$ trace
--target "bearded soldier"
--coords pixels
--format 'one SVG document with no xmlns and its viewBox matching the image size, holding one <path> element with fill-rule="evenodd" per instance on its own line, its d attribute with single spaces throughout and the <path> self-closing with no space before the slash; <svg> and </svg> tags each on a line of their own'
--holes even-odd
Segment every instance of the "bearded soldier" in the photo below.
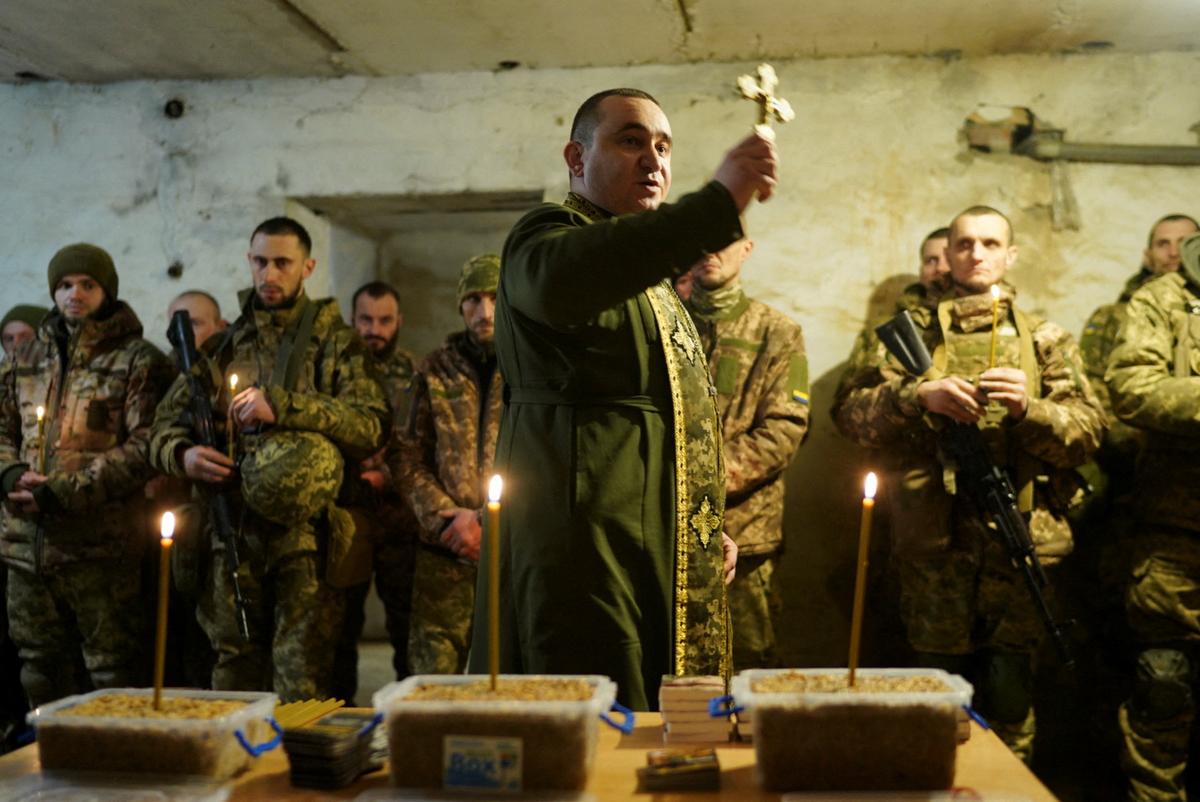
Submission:
<svg viewBox="0 0 1200 802">
<path fill-rule="evenodd" d="M 408 498 L 420 522 L 420 542 L 414 575 L 411 632 L 408 649 L 411 673 L 461 673 L 465 667 L 471 639 L 476 577 L 486 485 L 492 469 L 501 409 L 503 383 L 497 367 L 494 346 L 494 304 L 500 269 L 499 256 L 485 253 L 464 263 L 457 288 L 458 309 L 466 325 L 422 361 L 414 383 L 413 408 L 395 454 L 394 470 L 402 493 Z"/>
<path fill-rule="evenodd" d="M 1144 440 L 1134 479 L 1136 530 L 1133 540 L 1132 577 L 1125 599 L 1129 623 L 1139 647 L 1132 695 L 1122 706 L 1118 720 L 1124 735 L 1123 766 L 1131 781 L 1130 799 L 1149 802 L 1185 798 L 1184 780 L 1195 713 L 1195 691 L 1200 655 L 1200 510 L 1196 488 L 1200 488 L 1200 234 L 1194 234 L 1182 242 L 1180 270 L 1166 273 L 1133 292 L 1105 374 L 1115 413 L 1122 420 L 1140 430 Z"/>
<path fill-rule="evenodd" d="M 77 673 L 82 666 L 92 687 L 141 685 L 146 674 L 143 658 L 144 624 L 139 598 L 139 559 L 146 542 L 138 536 L 143 504 L 142 488 L 153 472 L 146 458 L 154 409 L 174 374 L 169 360 L 142 336 L 142 326 L 132 309 L 118 298 L 118 275 L 110 255 L 98 246 L 80 243 L 63 248 L 50 260 L 48 278 L 55 309 L 42 321 L 36 337 L 13 354 L 0 373 L 0 486 L 6 498 L 6 520 L 0 547 L 8 570 L 7 602 L 11 635 L 23 662 L 20 678 L 31 703 L 36 706 L 85 689 Z M 44 408 L 43 421 L 38 422 L 37 408 Z"/>
<path fill-rule="evenodd" d="M 740 282 L 741 268 L 753 249 L 753 241 L 743 238 L 724 249 L 704 256 L 692 269 L 692 291 L 685 305 L 696 325 L 716 390 L 725 458 L 725 530 L 738 546 L 738 571 L 729 591 L 734 669 L 773 667 L 777 659 L 775 626 L 779 613 L 779 596 L 774 584 L 774 571 L 783 541 L 784 474 L 807 432 L 810 411 L 807 363 L 801 327 L 779 312 L 745 295 Z"/>
<path fill-rule="evenodd" d="M 1070 552 L 1072 535 L 1064 517 L 1070 486 L 1065 472 L 1083 462 L 1098 445 L 1104 429 L 1103 413 L 1084 377 L 1077 346 L 1067 331 L 1016 308 L 1014 290 L 1002 280 L 1017 257 L 1010 221 L 999 212 L 983 206 L 967 209 L 950 224 L 948 255 L 953 292 L 910 311 L 935 364 L 931 375 L 914 377 L 883 353 L 848 379 L 836 421 L 843 434 L 866 447 L 886 450 L 899 466 L 899 486 L 893 495 L 893 551 L 900 587 L 900 612 L 909 642 L 921 664 L 944 668 L 968 677 L 976 686 L 976 703 L 1003 740 L 1023 759 L 1031 758 L 1034 729 L 1032 656 L 1042 636 L 1042 625 L 1021 577 L 971 501 L 955 491 L 953 465 L 943 465 L 938 444 L 939 415 L 980 427 L 996 464 L 1009 471 L 1039 557 L 1049 563 Z M 997 317 L 994 365 L 992 355 L 993 317 Z M 988 291 L 999 288 L 998 302 Z"/>
<path fill-rule="evenodd" d="M 271 218 L 254 230 L 247 259 L 254 288 L 241 294 L 241 314 L 225 333 L 208 339 L 195 371 L 210 393 L 219 422 L 228 420 L 235 437 L 236 462 L 223 451 L 197 444 L 187 416 L 190 389 L 182 376 L 172 387 L 156 415 L 151 457 L 160 470 L 210 487 L 222 485 L 233 494 L 238 555 L 237 578 L 245 598 L 249 638 L 240 635 L 232 576 L 224 559 L 225 542 L 212 526 L 212 557 L 197 615 L 219 655 L 212 673 L 215 690 L 275 690 L 285 701 L 326 696 L 329 691 L 335 640 L 342 624 L 345 595 L 326 581 L 334 556 L 343 551 L 354 530 L 351 515 L 335 503 L 343 482 L 344 465 L 356 465 L 377 450 L 388 422 L 388 407 L 362 340 L 343 322 L 334 300 L 309 300 L 302 285 L 315 268 L 308 232 L 290 218 Z M 238 392 L 231 398 L 230 375 L 239 375 Z"/>
<path fill-rule="evenodd" d="M 672 137 L 668 120 L 656 100 L 640 90 L 618 89 L 595 94 L 579 108 L 564 153 L 572 190 L 563 204 L 544 204 L 520 220 L 506 239 L 497 305 L 497 353 L 508 390 L 497 452 L 498 469 L 508 480 L 501 524 L 501 666 L 511 672 L 604 674 L 616 680 L 623 704 L 649 709 L 663 675 L 727 673 L 727 610 L 722 579 L 733 571 L 735 547 L 721 532 L 725 480 L 718 421 L 705 359 L 694 327 L 669 282 L 707 253 L 720 250 L 743 236 L 739 215 L 756 195 L 768 198 L 777 180 L 774 143 L 753 134 L 731 149 L 709 184 L 675 204 L 660 206 L 669 190 Z M 475 628 L 471 671 L 486 671 L 488 649 L 485 627 Z"/>
</svg>

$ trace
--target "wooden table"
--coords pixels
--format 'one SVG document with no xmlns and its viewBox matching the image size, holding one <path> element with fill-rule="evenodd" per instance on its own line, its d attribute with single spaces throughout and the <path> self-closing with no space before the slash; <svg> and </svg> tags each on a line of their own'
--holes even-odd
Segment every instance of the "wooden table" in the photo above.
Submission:
<svg viewBox="0 0 1200 802">
<path fill-rule="evenodd" d="M 640 798 L 657 802 L 683 802 L 697 797 L 745 802 L 780 799 L 780 795 L 763 791 L 754 778 L 754 747 L 733 744 L 717 749 L 723 775 L 720 792 L 679 792 L 637 795 L 636 768 L 645 764 L 645 751 L 662 746 L 660 731 L 661 719 L 658 713 L 640 713 L 634 733 L 624 737 L 602 723 L 596 770 L 587 791 L 599 802 Z M 996 794 L 1022 795 L 1036 802 L 1052 802 L 1055 798 L 991 731 L 985 731 L 972 722 L 971 738 L 958 748 L 955 786 Z M 388 786 L 387 771 L 375 772 L 336 792 L 291 788 L 287 778 L 287 759 L 281 747 L 259 758 L 252 769 L 237 778 L 230 799 L 239 802 L 265 802 L 276 800 L 294 800 L 298 802 L 323 802 L 354 798 L 367 789 Z M 36 746 L 28 746 L 0 758 L 0 786 L 40 771 Z"/>
</svg>

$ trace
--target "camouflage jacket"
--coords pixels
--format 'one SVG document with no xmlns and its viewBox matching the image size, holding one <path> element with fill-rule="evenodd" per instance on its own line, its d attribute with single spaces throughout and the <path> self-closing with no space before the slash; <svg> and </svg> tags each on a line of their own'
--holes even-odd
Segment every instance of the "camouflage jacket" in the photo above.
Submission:
<svg viewBox="0 0 1200 802">
<path fill-rule="evenodd" d="M 142 521 L 143 487 L 152 474 L 147 453 L 154 410 L 175 373 L 171 361 L 142 336 L 142 327 L 135 313 L 123 302 L 116 302 L 113 312 L 101 320 L 89 319 L 70 333 L 63 317 L 55 311 L 44 320 L 36 339 L 19 350 L 0 370 L 0 484 L 6 495 L 26 468 L 39 466 L 39 444 L 36 406 L 45 406 L 44 489 L 35 493 L 43 513 L 32 516 L 8 514 L 0 549 L 6 562 L 27 570 L 72 562 L 134 557 L 140 548 L 140 528 L 130 523 Z"/>
<path fill-rule="evenodd" d="M 219 424 L 225 420 L 230 400 L 228 377 L 235 372 L 239 377 L 239 389 L 262 385 L 277 418 L 275 428 L 313 432 L 328 438 L 343 454 L 348 463 L 359 463 L 377 451 L 389 426 L 389 409 L 367 348 L 351 327 L 345 324 L 333 299 L 310 300 L 303 293 L 291 308 L 279 310 L 257 309 L 252 290 L 244 293 L 242 313 L 225 334 L 210 337 L 202 347 L 203 361 L 194 368 L 212 396 L 213 410 Z M 150 458 L 155 467 L 171 476 L 185 476 L 177 455 L 194 444 L 188 413 L 189 387 L 182 375 L 171 387 L 155 418 Z M 279 347 L 290 325 L 310 302 L 319 306 L 294 390 L 269 383 Z M 280 550 L 316 548 L 310 532 L 296 533 L 304 542 L 272 544 Z M 256 436 L 245 435 L 243 443 Z"/>
<path fill-rule="evenodd" d="M 494 461 L 499 423 L 503 405 L 503 383 L 497 367 L 483 399 L 479 368 L 482 358 L 464 330 L 450 335 L 443 344 L 422 361 L 415 376 L 412 406 L 407 424 L 399 437 L 392 461 L 392 470 L 402 494 L 410 503 L 419 520 L 421 540 L 440 547 L 440 535 L 447 521 L 438 515 L 440 510 L 456 507 L 482 510 L 486 500 L 486 485 Z"/>
<path fill-rule="evenodd" d="M 983 428 L 997 460 L 1010 470 L 1019 492 L 1025 472 L 1033 488 L 1029 528 L 1040 555 L 1054 557 L 1070 552 L 1072 536 L 1063 516 L 1076 491 L 1070 469 L 1082 464 L 1099 445 L 1104 429 L 1104 414 L 1083 375 L 1082 363 L 1074 339 L 1060 326 L 1026 315 L 1037 374 L 1031 378 L 1027 414 L 1015 424 L 1006 418 Z M 910 375 L 880 344 L 872 363 L 846 379 L 844 396 L 834 418 L 841 433 L 863 446 L 887 451 L 898 466 L 899 492 L 888 496 L 897 500 L 890 512 L 894 520 L 893 533 L 902 533 L 909 541 L 892 544 L 897 551 L 924 552 L 950 548 L 971 532 L 982 533 L 981 523 L 966 502 L 952 495 L 953 473 L 943 466 L 938 441 L 939 416 L 927 414 L 917 401 L 916 390 L 922 379 Z M 910 311 L 928 349 L 935 354 L 944 337 L 938 309 L 945 311 L 955 343 L 991 337 L 991 296 L 935 299 Z M 1021 367 L 1016 329 L 1006 322 L 999 332 L 1013 331 L 1002 337 L 1008 357 L 998 363 Z M 1010 319 L 1011 290 L 1005 290 L 1001 307 L 1006 321 Z"/>
<path fill-rule="evenodd" d="M 782 314 L 741 294 L 735 305 L 722 311 L 703 311 L 695 302 L 687 305 L 700 335 L 716 390 L 724 445 L 726 480 L 725 532 L 737 542 L 740 554 L 749 555 L 777 552 L 783 541 L 784 474 L 807 432 L 810 409 L 807 363 L 801 327 Z"/>
<path fill-rule="evenodd" d="M 1116 416 L 1145 432 L 1145 442 L 1137 468 L 1136 502 L 1144 520 L 1200 532 L 1200 411 L 1200 289 L 1181 273 L 1170 273 L 1154 279 L 1131 296 L 1125 321 L 1110 359 L 1106 377 Z"/>
<path fill-rule="evenodd" d="M 388 404 L 391 411 L 392 431 L 396 434 L 406 423 L 411 405 L 415 368 L 413 356 L 406 351 L 397 347 L 395 340 L 381 353 L 375 355 L 374 361 L 378 378 L 387 398 Z M 390 468 L 388 464 L 387 451 L 394 446 L 396 438 L 389 438 L 385 446 L 364 462 L 363 469 L 381 469 L 388 477 L 388 485 L 392 484 Z"/>
</svg>

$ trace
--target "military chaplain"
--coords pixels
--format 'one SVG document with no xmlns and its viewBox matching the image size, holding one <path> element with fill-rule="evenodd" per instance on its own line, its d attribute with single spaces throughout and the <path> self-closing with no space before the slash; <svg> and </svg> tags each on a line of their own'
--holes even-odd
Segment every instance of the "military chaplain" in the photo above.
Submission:
<svg viewBox="0 0 1200 802">
<path fill-rule="evenodd" d="M 953 292 L 909 310 L 935 363 L 930 377 L 912 376 L 882 350 L 848 379 L 836 419 L 840 432 L 866 447 L 882 449 L 899 468 L 900 484 L 894 495 L 892 553 L 900 584 L 900 613 L 909 643 L 921 665 L 940 667 L 967 677 L 976 686 L 976 705 L 1005 743 L 1027 762 L 1031 758 L 1034 729 L 1032 656 L 1042 637 L 1042 625 L 1019 574 L 969 498 L 954 492 L 954 466 L 942 464 L 938 441 L 939 415 L 981 428 L 996 463 L 1010 472 L 1039 557 L 1048 563 L 1070 552 L 1071 533 L 1064 516 L 1072 485 L 1067 473 L 1094 452 L 1104 431 L 1103 413 L 1085 378 L 1077 346 L 1066 330 L 1020 310 L 1005 276 L 1018 257 L 1009 220 L 997 210 L 979 205 L 961 212 L 950 225 L 947 251 Z M 990 342 L 996 333 L 994 365 Z M 989 290 L 999 288 L 997 302 Z"/>
<path fill-rule="evenodd" d="M 232 421 L 237 461 L 223 451 L 197 444 L 187 414 L 190 387 L 180 376 L 157 411 L 151 448 L 154 465 L 164 472 L 193 479 L 203 501 L 208 490 L 220 486 L 234 494 L 240 585 L 247 602 L 248 640 L 240 634 L 230 571 L 226 567 L 223 542 L 210 521 L 212 554 L 197 615 L 218 654 L 212 684 L 218 690 L 273 690 L 287 701 L 328 695 L 336 640 L 342 624 L 345 595 L 327 582 L 330 555 L 354 533 L 351 516 L 336 503 L 346 464 L 354 466 L 377 451 L 389 422 L 389 409 L 362 340 L 345 324 L 333 299 L 310 300 L 303 285 L 315 268 L 308 232 L 295 220 L 280 217 L 264 221 L 252 233 L 247 259 L 253 286 L 241 294 L 241 314 L 227 331 L 206 341 L 196 373 L 210 393 L 219 422 Z M 230 374 L 238 374 L 240 390 L 231 398 Z"/>
<path fill-rule="evenodd" d="M 0 371 L 0 487 L 6 501 L 6 520 L 0 547 L 8 572 L 7 603 L 11 636 L 23 661 L 21 680 L 31 704 L 36 706 L 89 688 L 132 686 L 145 682 L 144 621 L 140 605 L 140 556 L 145 545 L 136 522 L 142 520 L 143 486 L 153 474 L 147 455 L 154 410 L 174 375 L 169 359 L 142 337 L 142 326 L 133 310 L 118 298 L 119 277 L 109 253 L 93 245 L 81 243 L 61 248 L 49 262 L 48 281 L 55 308 L 42 320 L 35 339 L 18 349 Z"/>
<path fill-rule="evenodd" d="M 496 468 L 506 479 L 501 541 L 501 667 L 517 673 L 598 673 L 616 680 L 621 702 L 641 710 L 655 706 L 663 674 L 726 674 L 729 631 L 723 579 L 732 574 L 737 548 L 721 533 L 725 479 L 717 411 L 699 336 L 670 283 L 706 253 L 717 252 L 744 236 L 740 215 L 755 197 L 769 198 L 777 181 L 774 143 L 755 133 L 737 144 L 722 160 L 712 181 L 674 204 L 664 205 L 671 178 L 672 133 L 658 101 L 637 89 L 613 89 L 593 95 L 577 111 L 564 152 L 571 190 L 562 204 L 543 204 L 518 222 L 505 242 L 496 314 L 496 351 L 507 386 Z M 487 670 L 486 627 L 475 628 L 470 670 Z M 483 621 L 486 579 L 482 571 L 475 617 Z"/>
<path fill-rule="evenodd" d="M 720 251 L 706 255 L 692 268 L 692 291 L 685 305 L 696 325 L 717 393 L 725 462 L 725 530 L 738 546 L 738 571 L 729 591 L 734 669 L 774 667 L 777 661 L 775 628 L 781 606 L 773 574 L 783 544 L 784 474 L 807 432 L 810 410 L 807 361 L 801 327 L 783 314 L 746 295 L 740 281 L 743 264 L 754 248 L 753 240 L 741 239 Z"/>
</svg>

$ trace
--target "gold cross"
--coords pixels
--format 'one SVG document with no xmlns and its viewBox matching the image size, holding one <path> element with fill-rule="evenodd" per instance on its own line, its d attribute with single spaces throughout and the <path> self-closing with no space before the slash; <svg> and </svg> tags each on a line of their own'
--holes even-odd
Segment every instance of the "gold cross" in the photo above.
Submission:
<svg viewBox="0 0 1200 802">
<path fill-rule="evenodd" d="M 755 101 L 758 105 L 758 117 L 755 129 L 763 138 L 774 139 L 774 133 L 771 127 L 773 119 L 783 123 L 793 120 L 795 116 L 794 112 L 788 101 L 774 94 L 779 82 L 775 71 L 771 65 L 764 63 L 757 67 L 756 76 L 742 75 L 737 80 L 737 85 L 743 97 Z"/>
<path fill-rule="evenodd" d="M 721 518 L 714 513 L 709 499 L 707 495 L 703 500 L 698 512 L 693 515 L 690 520 L 692 526 L 697 530 L 702 547 L 707 548 L 710 542 L 712 533 L 721 525 Z"/>
</svg>

